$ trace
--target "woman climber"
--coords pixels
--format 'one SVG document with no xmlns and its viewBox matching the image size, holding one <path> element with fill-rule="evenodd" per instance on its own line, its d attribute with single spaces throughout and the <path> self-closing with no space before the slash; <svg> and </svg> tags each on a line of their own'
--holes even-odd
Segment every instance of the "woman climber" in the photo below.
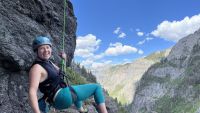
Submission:
<svg viewBox="0 0 200 113">
<path fill-rule="evenodd" d="M 49 103 L 56 109 L 64 109 L 68 108 L 73 104 L 76 106 L 80 113 L 86 113 L 87 111 L 82 106 L 82 101 L 85 100 L 91 96 L 94 96 L 95 101 L 97 105 L 98 111 L 101 113 L 107 113 L 107 110 L 105 105 L 105 101 L 102 89 L 100 85 L 96 84 L 73 85 L 72 86 L 66 85 L 63 79 L 62 78 L 62 72 L 59 68 L 58 66 L 57 66 L 49 60 L 52 54 L 52 44 L 48 37 L 40 36 L 36 37 L 33 41 L 33 50 L 36 54 L 37 56 L 29 72 L 29 97 L 30 105 L 34 112 L 35 113 L 40 113 L 40 102 L 38 102 L 37 92 L 38 88 L 44 95 L 42 99 Z M 60 57 L 66 60 L 66 54 L 62 51 Z"/>
</svg>

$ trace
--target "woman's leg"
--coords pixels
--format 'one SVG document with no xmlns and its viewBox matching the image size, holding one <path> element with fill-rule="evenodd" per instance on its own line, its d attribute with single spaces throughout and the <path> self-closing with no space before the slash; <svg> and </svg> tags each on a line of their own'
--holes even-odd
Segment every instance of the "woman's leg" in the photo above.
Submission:
<svg viewBox="0 0 200 113">
<path fill-rule="evenodd" d="M 100 111 L 104 111 L 106 110 L 105 103 L 105 101 L 102 89 L 100 85 L 98 84 L 86 84 L 82 85 L 72 86 L 76 92 L 77 96 L 77 102 L 76 100 L 75 104 L 79 109 L 82 106 L 81 103 L 82 100 L 85 100 L 91 96 L 94 96 L 95 101 L 99 107 Z M 104 113 L 108 113 L 106 112 L 101 112 Z M 104 108 L 105 110 L 103 110 Z"/>
<path fill-rule="evenodd" d="M 98 105 L 99 112 L 102 113 L 108 113 L 106 108 L 105 103 L 102 103 Z"/>
<path fill-rule="evenodd" d="M 72 102 L 73 102 L 70 91 L 68 87 L 67 87 L 65 88 L 64 88 L 60 90 L 55 98 L 54 103 L 53 104 L 54 108 L 61 110 L 61 109 L 65 109 L 71 106 Z"/>
</svg>

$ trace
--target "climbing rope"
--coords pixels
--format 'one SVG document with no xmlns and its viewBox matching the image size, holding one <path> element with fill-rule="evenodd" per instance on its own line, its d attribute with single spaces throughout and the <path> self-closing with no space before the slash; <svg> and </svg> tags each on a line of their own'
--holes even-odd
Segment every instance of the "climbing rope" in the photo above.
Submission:
<svg viewBox="0 0 200 113">
<path fill-rule="evenodd" d="M 64 7 L 63 16 L 64 14 L 63 19 L 63 28 L 62 37 L 62 41 L 61 45 L 62 47 L 61 46 L 62 52 L 64 52 L 65 44 L 65 35 L 66 21 L 66 4 L 67 6 L 66 0 L 64 0 Z M 61 61 L 61 66 L 62 72 L 63 70 L 66 74 L 66 61 L 67 60 L 63 59 Z"/>
</svg>

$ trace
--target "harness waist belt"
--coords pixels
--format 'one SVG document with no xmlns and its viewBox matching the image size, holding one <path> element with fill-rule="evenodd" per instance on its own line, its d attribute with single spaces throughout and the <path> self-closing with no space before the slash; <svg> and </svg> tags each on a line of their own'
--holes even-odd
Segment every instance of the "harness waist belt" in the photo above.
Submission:
<svg viewBox="0 0 200 113">
<path fill-rule="evenodd" d="M 61 90 L 63 88 L 60 88 L 55 94 L 53 98 L 53 102 L 54 102 L 56 97 Z"/>
</svg>

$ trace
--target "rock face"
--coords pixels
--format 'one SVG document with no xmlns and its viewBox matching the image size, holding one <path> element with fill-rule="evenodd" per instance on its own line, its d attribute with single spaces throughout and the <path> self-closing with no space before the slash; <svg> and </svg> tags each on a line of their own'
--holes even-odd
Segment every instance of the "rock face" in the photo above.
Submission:
<svg viewBox="0 0 200 113">
<path fill-rule="evenodd" d="M 200 109 L 199 105 L 200 101 L 199 95 L 200 93 L 200 77 L 199 73 L 200 63 L 200 30 L 195 32 L 195 33 L 181 39 L 172 49 L 168 57 L 161 62 L 151 66 L 148 70 L 143 76 L 137 88 L 133 103 L 132 102 L 130 112 L 133 113 L 199 113 Z"/>
<path fill-rule="evenodd" d="M 116 98 L 117 98 L 118 101 L 123 104 L 129 104 L 132 102 L 133 98 L 133 96 L 135 93 L 136 84 L 139 82 L 142 76 L 147 70 L 149 67 L 157 62 L 159 62 L 161 59 L 166 57 L 171 49 L 168 49 L 163 51 L 158 51 L 154 53 L 153 53 L 146 57 L 138 59 L 130 63 L 124 64 L 122 65 L 118 65 L 103 69 L 102 70 L 98 69 L 96 73 L 98 82 L 100 82 L 108 92 L 111 97 Z"/>
<path fill-rule="evenodd" d="M 32 43 L 33 39 L 37 36 L 43 35 L 49 37 L 53 44 L 53 55 L 51 59 L 56 63 L 60 63 L 60 59 L 58 55 L 59 51 L 61 51 L 61 47 L 63 28 L 63 24 L 64 0 L 0 0 L 0 113 L 33 113 L 28 103 L 28 71 L 31 65 L 35 58 L 35 54 L 32 50 Z M 67 1 L 66 12 L 66 24 L 65 28 L 66 30 L 64 35 L 65 39 L 65 52 L 67 56 L 68 67 L 73 59 L 76 43 L 76 29 L 77 25 L 76 18 L 73 11 L 73 7 L 70 1 L 66 0 Z M 107 111 L 110 113 L 120 113 L 118 108 L 118 104 L 111 98 L 106 96 L 106 104 L 109 110 Z M 70 113 L 79 113 L 73 107 L 62 111 L 56 111 L 56 113 L 63 113 L 61 112 Z M 89 100 L 89 104 L 87 104 L 90 113 L 96 113 L 94 106 L 90 103 L 93 100 Z M 97 79 L 91 78 L 95 80 Z"/>
<path fill-rule="evenodd" d="M 0 59 L 3 68 L 11 69 L 13 71 L 27 70 L 34 58 L 34 55 L 32 51 L 32 40 L 37 36 L 41 35 L 45 35 L 51 37 L 51 41 L 53 41 L 54 49 L 53 47 L 54 55 L 55 59 L 58 59 L 57 53 L 59 49 L 60 42 L 62 41 L 63 15 L 63 1 L 56 1 L 52 0 L 48 1 L 44 0 L 35 0 L 31 1 L 23 0 L 1 0 L 0 3 L 0 33 Z M 66 22 L 67 20 L 66 33 L 66 40 L 65 44 L 66 48 L 66 53 L 69 55 L 68 60 L 71 61 L 75 48 L 76 38 L 75 34 L 76 30 L 76 18 L 74 17 L 73 10 L 72 6 L 70 2 L 68 2 L 67 11 L 67 15 Z"/>
<path fill-rule="evenodd" d="M 63 0 L 0 0 L 0 113 L 27 113 L 31 112 L 28 102 L 28 93 L 27 95 L 28 87 L 28 74 L 27 72 L 31 64 L 35 57 L 35 54 L 32 50 L 32 42 L 35 37 L 40 35 L 44 35 L 49 36 L 53 44 L 53 58 L 55 62 L 59 63 L 59 56 L 57 55 L 60 50 L 59 46 L 61 41 L 63 25 L 63 11 L 64 7 L 63 4 Z M 73 13 L 72 4 L 67 0 L 67 8 L 66 13 L 67 15 L 66 20 L 67 22 L 65 38 L 65 52 L 67 53 L 69 65 L 73 57 L 76 44 L 76 35 L 75 35 L 77 23 L 76 22 L 76 18 Z"/>
</svg>

